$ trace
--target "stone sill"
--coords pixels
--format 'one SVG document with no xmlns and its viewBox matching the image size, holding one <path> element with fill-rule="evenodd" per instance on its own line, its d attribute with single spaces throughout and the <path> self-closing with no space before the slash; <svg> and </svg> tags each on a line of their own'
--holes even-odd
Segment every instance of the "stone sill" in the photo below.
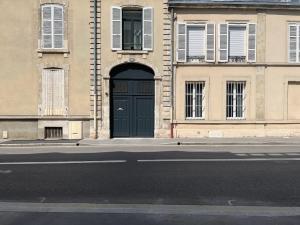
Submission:
<svg viewBox="0 0 300 225">
<path fill-rule="evenodd" d="M 64 54 L 69 53 L 71 52 L 67 49 L 37 49 L 37 51 L 38 53 L 47 54 L 47 53 L 52 54 Z"/>
<path fill-rule="evenodd" d="M 149 51 L 143 50 L 119 50 L 114 52 L 117 52 L 117 54 L 128 55 L 140 55 L 149 54 Z"/>
</svg>

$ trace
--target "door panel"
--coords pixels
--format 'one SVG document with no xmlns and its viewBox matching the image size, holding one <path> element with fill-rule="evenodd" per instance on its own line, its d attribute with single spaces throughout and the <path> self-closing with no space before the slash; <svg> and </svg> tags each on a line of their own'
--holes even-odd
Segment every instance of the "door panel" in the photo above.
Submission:
<svg viewBox="0 0 300 225">
<path fill-rule="evenodd" d="M 136 96 L 134 100 L 135 110 L 135 116 L 134 114 L 135 120 L 135 128 L 136 136 L 141 137 L 153 137 L 154 135 L 154 97 L 152 96 Z"/>
<path fill-rule="evenodd" d="M 113 96 L 113 101 L 112 108 L 113 106 L 112 115 L 113 120 L 112 125 L 112 133 L 113 137 L 126 137 L 130 136 L 130 116 L 129 112 L 130 108 L 129 107 L 130 97 Z"/>
<path fill-rule="evenodd" d="M 154 137 L 154 80 L 120 80 L 116 79 L 111 81 L 111 88 L 112 92 L 111 97 L 111 132 L 112 137 Z"/>
</svg>

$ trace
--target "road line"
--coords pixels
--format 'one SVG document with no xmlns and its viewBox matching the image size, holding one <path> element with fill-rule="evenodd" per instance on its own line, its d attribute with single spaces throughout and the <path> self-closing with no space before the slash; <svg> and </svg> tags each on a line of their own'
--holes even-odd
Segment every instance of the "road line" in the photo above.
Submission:
<svg viewBox="0 0 300 225">
<path fill-rule="evenodd" d="M 232 216 L 300 216 L 300 207 L 276 207 L 254 206 L 216 206 L 194 205 L 165 205 L 143 204 L 98 204 L 76 203 L 44 203 L 4 202 L 0 202 L 0 212 L 34 212 L 43 213 L 43 212 L 50 213 L 95 213 L 118 214 L 161 214 L 172 215 L 176 214 L 181 215 L 189 214 L 189 215 Z"/>
<path fill-rule="evenodd" d="M 125 163 L 128 161 L 126 160 L 105 160 L 101 161 L 65 161 L 41 162 L 1 162 L 0 165 L 51 165 L 68 164 L 104 164 L 121 163 Z"/>
<path fill-rule="evenodd" d="M 249 161 L 300 161 L 300 158 L 245 158 L 239 159 L 232 158 L 228 159 L 160 159 L 144 160 L 146 159 L 141 160 L 137 160 L 138 162 L 143 163 L 148 163 L 152 162 L 156 163 L 161 162 L 230 162 Z"/>
</svg>

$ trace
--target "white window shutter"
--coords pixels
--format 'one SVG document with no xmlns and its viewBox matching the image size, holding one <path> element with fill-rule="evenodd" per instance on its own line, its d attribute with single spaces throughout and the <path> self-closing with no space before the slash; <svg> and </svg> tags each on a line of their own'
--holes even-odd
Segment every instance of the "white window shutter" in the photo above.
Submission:
<svg viewBox="0 0 300 225">
<path fill-rule="evenodd" d="M 53 37 L 52 28 L 52 10 L 51 6 L 47 5 L 43 5 L 45 6 L 42 6 L 42 25 L 41 23 L 42 29 L 42 48 L 52 48 L 52 35 Z"/>
<path fill-rule="evenodd" d="M 256 28 L 256 24 L 248 24 L 248 58 L 248 62 L 256 62 L 256 32 L 257 34 Z"/>
<path fill-rule="evenodd" d="M 206 62 L 215 62 L 215 24 L 206 24 Z"/>
<path fill-rule="evenodd" d="M 111 17 L 112 23 L 112 28 L 111 26 L 112 31 L 111 36 L 111 45 L 112 50 L 122 50 L 122 8 L 120 7 L 112 7 Z"/>
<path fill-rule="evenodd" d="M 149 50 L 149 51 L 153 50 L 153 12 L 153 8 L 151 7 L 146 7 L 144 8 L 143 9 L 143 50 Z"/>
<path fill-rule="evenodd" d="M 219 62 L 228 62 L 228 24 L 219 24 Z"/>
<path fill-rule="evenodd" d="M 186 28 L 186 23 L 178 23 L 177 28 L 177 61 L 180 62 L 186 62 Z"/>
<path fill-rule="evenodd" d="M 289 51 L 288 54 L 289 58 L 289 62 L 293 63 L 298 62 L 299 56 L 297 54 L 297 44 L 299 35 L 297 35 L 299 31 L 298 27 L 299 26 L 290 24 L 289 27 L 289 48 L 288 46 Z"/>
</svg>

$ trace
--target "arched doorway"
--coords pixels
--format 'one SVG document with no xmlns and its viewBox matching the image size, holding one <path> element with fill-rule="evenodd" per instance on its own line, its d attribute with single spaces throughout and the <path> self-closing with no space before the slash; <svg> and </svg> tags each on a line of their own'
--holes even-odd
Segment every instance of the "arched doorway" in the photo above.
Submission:
<svg viewBox="0 0 300 225">
<path fill-rule="evenodd" d="M 154 72 L 151 68 L 137 63 L 126 63 L 113 68 L 110 73 L 111 78 L 110 83 L 110 109 L 111 137 L 154 137 L 154 97 L 155 93 Z"/>
</svg>

